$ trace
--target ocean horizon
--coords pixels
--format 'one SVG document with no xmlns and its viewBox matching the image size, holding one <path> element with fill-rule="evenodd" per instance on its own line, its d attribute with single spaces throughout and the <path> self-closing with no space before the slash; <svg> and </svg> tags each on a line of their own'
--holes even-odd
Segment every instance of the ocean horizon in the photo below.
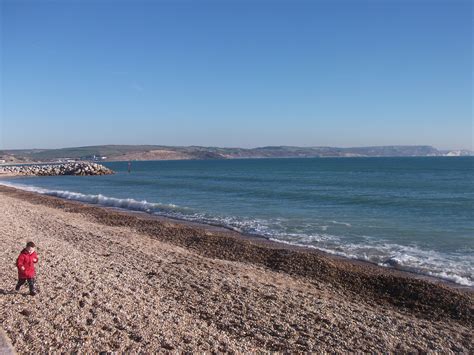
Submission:
<svg viewBox="0 0 474 355">
<path fill-rule="evenodd" d="M 285 243 L 313 248 L 333 254 L 439 278 L 466 286 L 474 287 L 474 157 L 396 157 L 390 158 L 312 158 L 155 161 L 134 161 L 128 174 L 128 162 L 111 162 L 103 164 L 117 172 L 113 176 L 79 176 L 20 177 L 2 180 L 2 184 L 54 196 L 105 206 L 120 208 L 173 218 L 225 227 L 239 232 Z"/>
</svg>

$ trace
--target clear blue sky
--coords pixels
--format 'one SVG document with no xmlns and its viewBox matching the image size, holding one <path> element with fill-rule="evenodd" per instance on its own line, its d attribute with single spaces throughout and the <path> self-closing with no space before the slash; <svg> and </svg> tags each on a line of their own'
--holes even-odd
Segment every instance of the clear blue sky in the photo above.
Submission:
<svg viewBox="0 0 474 355">
<path fill-rule="evenodd" d="M 1 90 L 0 149 L 27 148 L 46 148 L 103 144 L 152 144 L 256 147 L 266 145 L 333 146 L 354 146 L 408 144 L 428 144 L 440 148 L 472 148 L 472 3 L 466 0 L 363 0 L 337 1 L 264 0 L 82 1 L 1 0 Z"/>
</svg>

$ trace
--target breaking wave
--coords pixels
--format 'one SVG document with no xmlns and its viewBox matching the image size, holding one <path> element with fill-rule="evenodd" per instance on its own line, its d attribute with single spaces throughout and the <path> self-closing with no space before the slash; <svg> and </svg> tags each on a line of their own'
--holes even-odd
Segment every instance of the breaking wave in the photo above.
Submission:
<svg viewBox="0 0 474 355">
<path fill-rule="evenodd" d="M 152 203 L 145 200 L 139 201 L 131 198 L 123 199 L 108 197 L 101 194 L 94 195 L 92 194 L 86 194 L 68 191 L 44 189 L 39 187 L 1 182 L 0 185 L 2 185 L 17 188 L 22 190 L 61 198 L 93 204 L 97 204 L 102 206 L 119 208 L 136 211 L 151 213 L 157 210 L 172 210 L 174 209 L 179 210 L 180 208 L 173 204 L 168 204 Z"/>
<path fill-rule="evenodd" d="M 373 237 L 365 237 L 363 243 L 349 243 L 343 237 L 327 233 L 328 225 L 321 225 L 317 227 L 322 233 L 292 233 L 287 231 L 285 221 L 277 218 L 271 220 L 246 217 L 220 216 L 199 212 L 172 204 L 155 203 L 144 200 L 139 201 L 131 198 L 121 199 L 98 194 L 86 194 L 68 191 L 47 189 L 39 187 L 1 181 L 0 185 L 12 187 L 23 190 L 61 198 L 109 207 L 138 211 L 184 220 L 220 226 L 243 233 L 262 237 L 287 244 L 312 248 L 332 254 L 370 262 L 383 266 L 430 276 L 438 278 L 465 286 L 474 287 L 474 253 L 444 253 L 420 248 L 415 245 L 410 246 L 388 243 Z M 341 225 L 351 228 L 351 223 L 333 221 L 328 222 L 334 225 Z"/>
</svg>

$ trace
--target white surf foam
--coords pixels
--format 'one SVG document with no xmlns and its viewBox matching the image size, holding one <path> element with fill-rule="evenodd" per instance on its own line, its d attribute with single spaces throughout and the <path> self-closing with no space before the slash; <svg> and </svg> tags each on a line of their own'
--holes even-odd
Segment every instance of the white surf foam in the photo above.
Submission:
<svg viewBox="0 0 474 355">
<path fill-rule="evenodd" d="M 332 240 L 327 234 L 325 237 L 319 237 L 311 236 L 313 241 L 319 240 L 324 243 L 314 245 L 286 240 L 276 237 L 268 238 L 271 240 L 295 246 L 302 246 L 320 250 L 329 254 L 346 257 L 353 259 L 366 261 L 386 267 L 390 267 L 405 271 L 413 272 L 422 275 L 430 276 L 459 284 L 465 286 L 474 287 L 474 273 L 472 267 L 474 261 L 472 257 L 464 257 L 458 260 L 453 260 L 442 255 L 438 252 L 393 244 L 385 244 L 379 247 L 370 245 L 346 244 L 341 244 L 336 247 L 332 245 L 329 247 L 325 247 L 325 241 Z"/>
<path fill-rule="evenodd" d="M 84 194 L 75 192 L 59 190 L 52 190 L 38 187 L 19 184 L 15 184 L 6 182 L 0 182 L 0 185 L 12 187 L 26 191 L 52 196 L 83 202 L 109 207 L 121 208 L 130 210 L 147 212 L 149 213 L 159 209 L 179 209 L 179 207 L 173 204 L 152 203 L 145 200 L 139 201 L 131 198 L 123 199 L 108 197 L 101 194 L 93 195 L 95 194 Z"/>
<path fill-rule="evenodd" d="M 31 186 L 1 181 L 0 185 L 8 186 L 27 191 L 88 203 L 150 213 L 192 221 L 222 226 L 240 232 L 263 236 L 272 240 L 288 244 L 313 248 L 332 254 L 371 262 L 382 266 L 395 268 L 435 277 L 466 286 L 474 287 L 474 256 L 464 253 L 457 255 L 442 254 L 435 251 L 422 249 L 415 246 L 407 246 L 388 243 L 384 243 L 380 239 L 364 236 L 364 243 L 349 243 L 342 237 L 324 233 L 307 234 L 303 233 L 290 233 L 281 231 L 282 220 L 272 221 L 252 218 L 216 216 L 203 213 L 193 213 L 189 210 L 172 204 L 153 203 L 143 200 L 113 198 L 102 195 L 91 195 L 68 191 L 52 190 Z M 334 221 L 330 223 L 351 227 L 350 223 Z"/>
</svg>

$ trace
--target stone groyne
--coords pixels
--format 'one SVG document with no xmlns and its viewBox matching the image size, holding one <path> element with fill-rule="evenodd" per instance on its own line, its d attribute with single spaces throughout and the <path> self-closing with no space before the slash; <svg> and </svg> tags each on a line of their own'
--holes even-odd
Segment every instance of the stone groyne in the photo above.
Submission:
<svg viewBox="0 0 474 355">
<path fill-rule="evenodd" d="M 115 173 L 110 169 L 100 164 L 89 162 L 74 162 L 70 163 L 49 164 L 27 165 L 10 165 L 0 166 L 0 174 L 27 176 L 50 176 L 73 175 L 79 176 L 102 175 L 109 175 Z"/>
</svg>

